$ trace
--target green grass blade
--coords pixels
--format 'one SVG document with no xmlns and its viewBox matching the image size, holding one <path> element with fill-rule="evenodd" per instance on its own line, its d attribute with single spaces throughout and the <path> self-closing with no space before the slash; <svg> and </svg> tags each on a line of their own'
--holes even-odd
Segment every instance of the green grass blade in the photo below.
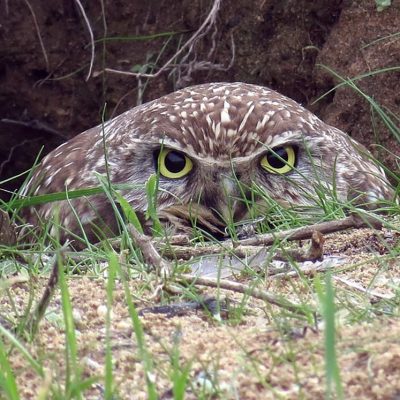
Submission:
<svg viewBox="0 0 400 400">
<path fill-rule="evenodd" d="M 65 200 L 67 199 L 67 197 L 71 199 L 86 196 L 91 196 L 97 194 L 99 194 L 103 192 L 102 188 L 98 187 L 97 188 L 93 188 L 74 190 L 68 191 L 68 195 L 66 192 L 60 192 L 29 197 L 27 198 L 13 200 L 8 203 L 8 209 L 10 210 L 21 207 L 27 207 L 39 205 L 47 203 Z"/>
<path fill-rule="evenodd" d="M 147 389 L 148 400 L 157 400 L 158 397 L 155 385 L 153 379 L 154 372 L 153 362 L 151 357 L 147 350 L 145 342 L 143 327 L 142 327 L 138 313 L 132 299 L 129 286 L 127 281 L 115 254 L 111 254 L 110 259 L 113 264 L 116 267 L 118 275 L 122 281 L 129 314 L 131 318 L 135 334 L 140 358 L 144 365 Z"/>
<path fill-rule="evenodd" d="M 66 385 L 65 383 L 66 398 L 70 398 L 74 386 L 74 382 L 80 381 L 80 370 L 77 359 L 77 344 L 75 332 L 75 327 L 73 319 L 72 306 L 64 271 L 61 251 L 58 250 L 57 260 L 59 271 L 59 284 L 61 291 L 61 300 L 65 326 L 66 346 Z M 81 396 L 77 397 L 81 399 Z"/>
<path fill-rule="evenodd" d="M 383 108 L 370 97 L 361 90 L 359 88 L 355 83 L 355 81 L 364 77 L 371 76 L 379 72 L 385 71 L 384 69 L 376 71 L 373 71 L 362 76 L 360 76 L 350 79 L 346 79 L 342 77 L 337 73 L 333 70 L 325 65 L 319 64 L 318 66 L 322 67 L 342 82 L 332 89 L 333 90 L 343 85 L 346 85 L 350 87 L 356 92 L 362 96 L 370 105 L 374 111 L 378 114 L 384 123 L 393 135 L 400 141 L 400 131 L 397 125 L 383 109 Z M 390 69 L 393 70 L 399 70 L 400 67 L 394 67 L 397 69 Z M 321 97 L 315 101 L 318 101 Z M 328 91 L 325 95 L 329 93 Z"/>
<path fill-rule="evenodd" d="M 116 191 L 114 191 L 114 195 L 115 195 L 117 201 L 121 207 L 122 210 L 127 221 L 133 225 L 140 233 L 144 233 L 143 230 L 142 226 L 138 217 L 136 213 L 132 207 L 129 203 L 121 194 Z"/>
<path fill-rule="evenodd" d="M 158 183 L 158 177 L 156 174 L 152 174 L 146 183 L 146 188 L 147 200 L 148 204 L 147 215 L 146 213 L 147 218 L 151 219 L 153 223 L 153 229 L 156 235 L 161 236 L 163 231 L 162 227 L 157 214 L 157 209 Z"/>
<path fill-rule="evenodd" d="M 174 347 L 172 353 L 172 358 L 171 362 L 172 372 L 171 376 L 172 382 L 173 387 L 172 388 L 173 396 L 174 400 L 184 400 L 186 389 L 188 383 L 190 370 L 191 370 L 191 361 L 180 367 L 179 361 L 180 357 L 179 347 L 179 342 L 175 341 Z"/>
<path fill-rule="evenodd" d="M 44 373 L 42 368 L 40 364 L 32 357 L 28 351 L 18 339 L 10 332 L 0 324 L 0 335 L 1 335 L 7 338 L 14 347 L 16 347 L 23 356 L 29 363 L 36 373 L 42 377 L 44 377 Z"/>
<path fill-rule="evenodd" d="M 97 376 L 93 376 L 86 379 L 81 379 L 74 382 L 71 386 L 71 398 L 82 398 L 81 393 L 92 387 L 96 383 L 100 381 L 101 377 Z"/>
<path fill-rule="evenodd" d="M 107 302 L 106 325 L 106 346 L 105 369 L 105 388 L 104 399 L 109 400 L 113 400 L 113 372 L 112 374 L 113 366 L 112 362 L 111 339 L 111 313 L 113 301 L 113 293 L 115 285 L 115 279 L 118 261 L 116 255 L 110 252 L 108 265 L 109 265 L 108 271 L 107 292 Z"/>
<path fill-rule="evenodd" d="M 322 314 L 325 324 L 324 336 L 325 358 L 325 369 L 327 389 L 327 400 L 333 397 L 332 385 L 335 385 L 337 399 L 344 399 L 343 389 L 340 375 L 340 371 L 336 354 L 336 339 L 335 316 L 335 297 L 330 274 L 325 274 L 325 294 L 319 278 L 315 278 L 315 286 L 321 304 Z"/>
<path fill-rule="evenodd" d="M 27 207 L 39 205 L 52 202 L 61 201 L 69 199 L 73 199 L 86 196 L 87 197 L 103 193 L 104 191 L 103 187 L 99 186 L 100 187 L 87 188 L 83 189 L 71 190 L 60 192 L 29 197 L 12 200 L 7 203 L 2 203 L 1 208 L 7 211 L 23 207 Z M 129 190 L 135 187 L 135 185 L 129 184 L 117 184 L 112 187 L 117 190 Z"/>
<path fill-rule="evenodd" d="M 118 36 L 110 36 L 95 40 L 95 43 L 103 42 L 124 41 L 147 41 L 165 37 L 169 37 L 182 34 L 189 32 L 188 30 L 184 30 L 176 32 L 174 31 L 157 33 L 150 35 Z"/>
<path fill-rule="evenodd" d="M 0 386 L 6 395 L 7 399 L 12 400 L 19 400 L 20 398 L 18 391 L 17 386 L 13 372 L 5 351 L 3 342 L 0 337 L 0 385 Z"/>
</svg>

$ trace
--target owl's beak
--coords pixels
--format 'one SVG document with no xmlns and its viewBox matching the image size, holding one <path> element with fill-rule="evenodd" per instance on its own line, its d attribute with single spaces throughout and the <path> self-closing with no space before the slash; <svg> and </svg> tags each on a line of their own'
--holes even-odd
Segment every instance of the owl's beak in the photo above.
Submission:
<svg viewBox="0 0 400 400">
<path fill-rule="evenodd" d="M 232 178 L 233 177 L 223 176 L 221 183 L 221 186 L 223 190 L 223 196 L 219 204 L 218 210 L 220 213 L 224 221 L 229 222 L 227 221 L 232 221 L 235 208 L 237 201 L 238 190 L 238 186 L 237 181 Z"/>
<path fill-rule="evenodd" d="M 222 188 L 223 192 L 220 197 L 217 207 L 217 211 L 227 225 L 228 224 L 233 222 L 237 222 L 244 218 L 247 213 L 247 208 L 243 199 L 244 193 L 243 188 L 240 188 L 240 183 L 237 176 L 223 174 L 221 178 L 221 183 L 220 187 Z"/>
<path fill-rule="evenodd" d="M 223 170 L 215 171 L 207 177 L 204 183 L 202 196 L 200 201 L 201 205 L 209 209 L 224 226 L 228 226 L 233 223 L 238 222 L 244 219 L 248 213 L 248 203 L 245 198 L 249 190 L 246 182 L 242 182 L 240 174 L 233 172 L 231 168 Z"/>
<path fill-rule="evenodd" d="M 230 177 L 224 175 L 222 178 L 222 182 L 221 182 L 224 193 L 224 195 L 228 198 L 233 198 L 231 197 L 238 193 L 238 186 L 237 181 Z"/>
</svg>

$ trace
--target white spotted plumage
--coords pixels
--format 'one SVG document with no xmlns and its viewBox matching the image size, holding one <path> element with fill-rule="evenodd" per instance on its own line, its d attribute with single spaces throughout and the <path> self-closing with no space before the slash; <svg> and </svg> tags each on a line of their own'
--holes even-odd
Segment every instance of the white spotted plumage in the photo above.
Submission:
<svg viewBox="0 0 400 400">
<path fill-rule="evenodd" d="M 230 211 L 234 219 L 244 218 L 248 212 L 238 199 L 254 185 L 261 188 L 276 201 L 284 205 L 302 204 L 310 205 L 316 196 L 317 184 L 336 190 L 337 196 L 342 202 L 357 196 L 359 203 L 391 198 L 393 193 L 382 170 L 373 163 L 367 150 L 344 133 L 328 125 L 294 101 L 268 88 L 242 83 L 210 83 L 183 89 L 132 109 L 103 124 L 78 135 L 46 156 L 36 170 L 24 193 L 39 194 L 99 186 L 98 175 L 108 173 L 113 183 L 129 183 L 134 186 L 122 194 L 140 215 L 147 209 L 147 198 L 144 187 L 147 180 L 158 169 L 153 155 L 164 146 L 183 153 L 193 162 L 193 171 L 180 179 L 159 178 L 158 210 L 164 213 L 176 204 L 189 206 L 194 202 L 224 216 L 229 204 L 235 204 L 236 209 Z M 91 197 L 59 202 L 61 223 L 72 233 L 79 233 L 80 225 L 75 216 L 79 215 L 85 228 L 94 221 L 114 234 L 116 227 L 114 212 L 106 196 L 96 195 Z M 296 167 L 285 175 L 273 174 L 260 168 L 260 157 L 272 148 L 288 145 L 296 149 Z M 55 204 L 42 205 L 26 211 L 25 218 L 36 225 L 40 217 L 48 217 Z M 105 162 L 106 158 L 108 162 L 107 172 Z"/>
</svg>

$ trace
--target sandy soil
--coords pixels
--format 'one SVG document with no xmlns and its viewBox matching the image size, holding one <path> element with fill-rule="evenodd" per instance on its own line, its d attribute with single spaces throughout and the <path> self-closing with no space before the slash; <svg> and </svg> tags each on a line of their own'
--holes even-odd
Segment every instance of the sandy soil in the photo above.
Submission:
<svg viewBox="0 0 400 400">
<path fill-rule="evenodd" d="M 178 343 L 181 366 L 190 363 L 190 376 L 186 399 L 197 399 L 199 386 L 214 383 L 215 387 L 209 393 L 220 393 L 220 398 L 262 399 L 316 399 L 323 398 L 325 393 L 324 344 L 323 324 L 311 325 L 302 320 L 286 319 L 277 309 L 259 300 L 248 298 L 244 300 L 243 317 L 238 321 L 231 317 L 219 323 L 202 310 L 192 311 L 179 316 L 170 317 L 164 314 L 146 313 L 141 318 L 145 333 L 146 343 L 154 361 L 156 387 L 162 399 L 171 398 L 170 359 L 174 345 Z M 337 320 L 337 352 L 346 399 L 396 399 L 400 394 L 400 324 L 396 294 L 400 282 L 399 273 L 400 261 L 389 258 L 384 242 L 391 248 L 399 246 L 400 234 L 396 232 L 362 229 L 327 235 L 325 254 L 346 256 L 347 260 L 333 275 L 333 282 L 336 292 Z M 67 280 L 73 304 L 80 363 L 85 377 L 104 374 L 105 347 L 106 279 L 75 275 Z M 111 341 L 114 367 L 114 377 L 118 392 L 123 399 L 146 399 L 143 366 L 138 355 L 137 344 L 128 312 L 121 282 L 117 282 L 114 294 Z M 26 344 L 35 358 L 43 361 L 50 382 L 63 382 L 61 378 L 65 373 L 65 343 L 59 294 L 51 301 L 47 314 L 33 343 Z M 264 288 L 298 303 L 300 299 L 314 305 L 317 300 L 309 286 L 313 281 L 312 273 L 303 280 L 295 277 L 279 279 L 267 278 Z M 23 398 L 33 398 L 46 383 L 36 375 L 16 349 L 10 357 Z M 151 296 L 151 290 L 143 292 L 140 280 L 129 283 L 138 309 L 158 304 Z M 18 284 L 11 290 L 18 309 L 22 310 L 28 299 L 29 284 Z M 219 295 L 227 298 L 234 308 L 243 302 L 243 295 L 222 290 Z M 103 388 L 100 382 L 87 392 L 87 399 L 101 398 Z M 12 311 L 4 296 L 1 302 L 1 314 Z M 47 280 L 41 279 L 35 282 L 37 296 Z M 218 296 L 216 289 L 204 289 L 204 295 Z M 370 290 L 369 296 L 360 291 L 359 287 Z"/>
</svg>

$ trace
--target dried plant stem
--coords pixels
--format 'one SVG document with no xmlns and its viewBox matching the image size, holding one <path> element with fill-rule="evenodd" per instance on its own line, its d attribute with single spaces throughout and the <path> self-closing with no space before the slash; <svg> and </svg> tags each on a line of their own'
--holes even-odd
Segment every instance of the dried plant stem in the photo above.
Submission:
<svg viewBox="0 0 400 400">
<path fill-rule="evenodd" d="M 80 0 L 75 0 L 76 3 L 82 15 L 88 30 L 90 38 L 91 52 L 91 57 L 89 69 L 86 79 L 86 81 L 88 81 L 92 73 L 95 55 L 95 45 L 93 31 L 91 27 L 90 22 L 87 16 L 84 8 Z"/>
<path fill-rule="evenodd" d="M 319 232 L 322 234 L 327 234 L 352 228 L 371 227 L 381 229 L 381 223 L 375 217 L 363 217 L 363 219 L 352 214 L 351 216 L 338 220 L 324 222 L 302 227 L 271 233 L 259 235 L 246 239 L 235 241 L 229 240 L 215 244 L 206 245 L 201 247 L 194 247 L 174 245 L 164 245 L 162 252 L 165 257 L 173 257 L 184 260 L 204 255 L 219 254 L 223 251 L 240 256 L 244 254 L 249 254 L 249 249 L 251 252 L 251 247 L 260 246 L 268 246 L 272 245 L 278 241 L 289 241 L 311 239 L 314 232 Z"/>
<path fill-rule="evenodd" d="M 44 315 L 56 288 L 58 283 L 59 278 L 60 260 L 62 265 L 63 255 L 64 248 L 59 251 L 54 259 L 51 271 L 51 273 L 42 296 L 35 309 L 29 318 L 26 325 L 28 330 L 32 335 L 36 334 L 40 322 Z"/>
<path fill-rule="evenodd" d="M 29 9 L 33 19 L 38 38 L 46 65 L 46 70 L 49 71 L 49 62 L 47 54 L 40 31 L 39 27 L 34 10 L 28 0 L 24 0 L 25 3 Z M 8 10 L 7 13 L 8 15 Z"/>
<path fill-rule="evenodd" d="M 188 274 L 179 275 L 178 281 L 192 284 L 229 290 L 245 294 L 255 298 L 263 300 L 269 303 L 296 313 L 304 313 L 304 311 L 300 305 L 297 305 L 281 297 L 276 296 L 268 291 L 259 289 L 246 284 L 222 279 L 203 277 L 199 277 Z"/>
<path fill-rule="evenodd" d="M 362 218 L 356 215 L 352 215 L 342 219 L 324 222 L 279 232 L 270 234 L 258 235 L 252 238 L 246 239 L 240 241 L 240 245 L 250 245 L 254 246 L 261 245 L 270 245 L 279 240 L 301 240 L 310 238 L 315 230 L 323 234 L 327 234 L 352 228 L 371 227 L 371 226 L 375 228 L 380 229 L 382 225 L 375 217 L 365 216 Z"/>
<path fill-rule="evenodd" d="M 153 242 L 149 238 L 149 237 L 139 232 L 136 228 L 129 224 L 129 232 L 132 238 L 135 243 L 140 249 L 146 262 L 150 265 L 156 268 L 157 273 L 159 277 L 166 278 L 171 275 L 172 267 L 167 261 L 162 258 L 154 246 Z"/>
</svg>

